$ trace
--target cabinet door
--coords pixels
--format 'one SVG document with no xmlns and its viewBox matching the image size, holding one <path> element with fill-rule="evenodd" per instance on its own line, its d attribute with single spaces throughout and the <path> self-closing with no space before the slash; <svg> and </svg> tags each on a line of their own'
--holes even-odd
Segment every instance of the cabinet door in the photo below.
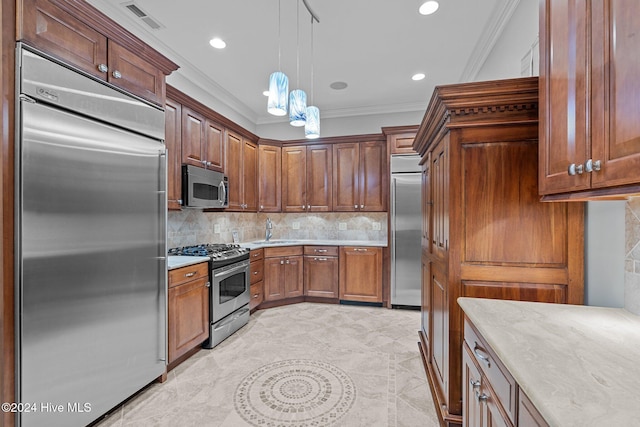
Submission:
<svg viewBox="0 0 640 427">
<path fill-rule="evenodd" d="M 448 396 L 448 381 L 449 375 L 448 370 L 449 344 L 449 333 L 448 322 L 449 314 L 447 306 L 448 301 L 447 296 L 447 282 L 444 272 L 439 265 L 433 264 L 431 266 L 430 286 L 431 302 L 431 346 L 432 357 L 431 362 L 434 368 L 436 374 L 436 378 L 443 395 Z"/>
<path fill-rule="evenodd" d="M 182 120 L 181 105 L 171 99 L 167 99 L 165 105 L 165 143 L 167 150 L 167 188 L 168 210 L 181 210 L 181 203 L 181 126 Z"/>
<path fill-rule="evenodd" d="M 303 256 L 292 256 L 285 259 L 284 269 L 285 283 L 284 282 L 285 290 L 285 296 L 288 298 L 302 296 L 304 291 L 303 282 Z"/>
<path fill-rule="evenodd" d="M 205 161 L 202 148 L 204 144 L 205 136 L 205 128 L 206 120 L 203 116 L 187 107 L 183 105 L 182 110 L 182 142 L 181 146 L 182 154 L 182 163 L 200 167 L 204 167 Z"/>
<path fill-rule="evenodd" d="M 202 156 L 206 163 L 206 168 L 222 172 L 224 171 L 224 145 L 223 140 L 224 132 L 224 128 L 218 124 L 206 119 L 205 130 L 204 144 L 202 148 Z"/>
<path fill-rule="evenodd" d="M 588 158 L 589 146 L 587 126 L 588 121 L 589 87 L 587 77 L 589 62 L 589 26 L 587 21 L 591 2 L 584 0 L 546 0 L 540 2 L 540 46 L 539 115 L 540 119 L 539 160 L 539 194 L 548 194 L 580 190 L 590 188 L 589 173 L 570 175 L 568 169 L 570 165 L 583 165 Z"/>
<path fill-rule="evenodd" d="M 490 388 L 483 386 L 481 389 L 481 393 L 479 397 L 481 403 L 484 402 L 483 414 L 483 422 L 481 425 L 488 427 L 512 427 L 511 421 L 510 423 L 500 410 L 500 403 Z"/>
<path fill-rule="evenodd" d="M 359 178 L 359 210 L 364 211 L 371 211 L 375 212 L 386 211 L 388 185 L 386 185 L 386 148 L 384 143 L 380 142 L 367 142 L 360 143 Z"/>
<path fill-rule="evenodd" d="M 422 171 L 422 199 L 421 203 L 422 207 L 422 232 L 421 245 L 423 250 L 428 252 L 431 247 L 430 242 L 431 228 L 430 230 L 431 222 L 431 215 L 432 209 L 430 174 L 431 153 L 427 153 L 426 158 L 423 159 L 423 164 L 421 165 Z"/>
<path fill-rule="evenodd" d="M 134 52 L 128 50 L 112 41 L 108 41 L 108 50 L 109 71 L 108 80 L 109 82 L 121 87 L 134 94 L 146 99 L 159 105 L 164 105 L 165 97 L 165 76 L 161 71 L 149 63 L 142 59 Z"/>
<path fill-rule="evenodd" d="M 229 196 L 228 194 L 229 203 L 228 210 L 243 210 L 243 187 L 244 183 L 242 167 L 243 143 L 241 137 L 229 131 L 228 130 L 226 140 L 226 154 L 225 169 L 229 182 Z"/>
<path fill-rule="evenodd" d="M 345 143 L 343 144 L 335 144 L 333 148 L 333 211 L 356 211 L 359 207 L 359 157 L 359 143 Z"/>
<path fill-rule="evenodd" d="M 282 257 L 278 257 L 274 258 L 264 258 L 264 301 L 273 301 L 285 298 L 285 291 L 284 258 Z"/>
<path fill-rule="evenodd" d="M 520 388 L 518 395 L 518 416 L 517 427 L 548 427 L 547 423 L 542 416 L 537 410 L 533 404 Z"/>
<path fill-rule="evenodd" d="M 193 348 L 200 344 L 209 337 L 209 297 L 208 278 L 204 277 L 169 289 L 168 300 L 168 340 L 169 362 L 170 363 Z"/>
<path fill-rule="evenodd" d="M 382 252 L 381 248 L 361 247 L 340 247 L 339 270 L 339 291 L 340 299 L 367 302 L 382 302 Z"/>
<path fill-rule="evenodd" d="M 339 278 L 338 261 L 338 257 L 304 256 L 304 295 L 309 296 L 327 298 L 338 298 L 338 282 Z"/>
<path fill-rule="evenodd" d="M 311 145 L 307 147 L 306 188 L 306 201 L 308 211 L 321 212 L 330 212 L 332 208 L 332 149 L 331 145 Z"/>
<path fill-rule="evenodd" d="M 243 206 L 245 211 L 252 212 L 257 212 L 258 192 L 257 180 L 258 178 L 258 151 L 257 144 L 246 140 L 243 143 L 243 153 L 242 166 L 244 182 L 243 183 Z"/>
<path fill-rule="evenodd" d="M 293 147 L 286 147 L 282 149 L 282 192 L 283 212 L 302 212 L 306 211 L 307 202 L 306 197 L 306 167 L 307 163 L 306 158 L 306 147 L 299 146 Z"/>
<path fill-rule="evenodd" d="M 47 0 L 23 0 L 19 2 L 22 14 L 22 25 L 18 25 L 18 38 L 55 56 L 88 73 L 102 79 L 107 79 L 107 71 L 100 71 L 99 66 L 102 65 L 108 69 L 107 56 L 107 38 L 103 35 L 68 13 L 60 9 Z"/>
<path fill-rule="evenodd" d="M 426 338 L 428 349 L 431 348 L 431 312 L 430 269 L 430 262 L 423 253 L 421 265 L 422 270 L 421 281 L 421 328 L 423 333 Z M 430 357 L 430 351 L 428 357 Z"/>
<path fill-rule="evenodd" d="M 444 260 L 449 248 L 449 209 L 448 204 L 449 200 L 448 196 L 449 190 L 449 166 L 448 143 L 448 137 L 445 137 L 436 147 L 432 152 L 430 156 L 430 182 L 431 204 L 429 208 L 431 212 L 428 226 L 431 231 L 431 241 L 429 252 L 434 254 L 439 260 Z"/>
<path fill-rule="evenodd" d="M 280 212 L 282 207 L 281 196 L 281 148 L 275 146 L 259 145 L 258 160 L 259 174 L 258 178 L 259 186 L 259 212 Z"/>
<path fill-rule="evenodd" d="M 601 162 L 601 170 L 591 173 L 592 188 L 636 183 L 640 182 L 640 100 L 640 62 L 638 58 L 640 50 L 640 40 L 638 36 L 640 25 L 640 2 L 633 0 L 593 0 L 592 21 L 592 107 L 591 122 L 592 160 Z"/>
<path fill-rule="evenodd" d="M 397 134 L 389 136 L 389 143 L 391 154 L 417 154 L 413 149 L 413 143 L 415 138 L 416 132 L 408 132 L 406 133 Z"/>
<path fill-rule="evenodd" d="M 482 406 L 479 399 L 482 382 L 481 375 L 469 353 L 469 350 L 465 343 L 463 347 L 463 372 L 462 376 L 463 404 L 463 427 L 482 427 Z"/>
</svg>

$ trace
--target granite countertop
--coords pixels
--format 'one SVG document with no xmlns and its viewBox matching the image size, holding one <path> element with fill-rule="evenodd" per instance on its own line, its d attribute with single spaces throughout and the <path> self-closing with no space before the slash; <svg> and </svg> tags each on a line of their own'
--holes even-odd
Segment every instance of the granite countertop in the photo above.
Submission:
<svg viewBox="0 0 640 427">
<path fill-rule="evenodd" d="M 285 239 L 273 239 L 268 242 L 260 241 L 244 242 L 239 244 L 242 246 L 251 249 L 257 249 L 265 247 L 295 246 L 308 245 L 344 246 L 356 246 L 379 247 L 385 247 L 388 245 L 386 241 L 351 240 L 327 240 L 311 239 L 307 240 Z"/>
<path fill-rule="evenodd" d="M 640 317 L 622 309 L 598 307 L 468 298 L 459 298 L 457 302 L 550 426 L 640 426 Z"/>
<path fill-rule="evenodd" d="M 171 270 L 177 268 L 209 261 L 209 257 L 197 256 L 168 256 L 168 270 Z"/>
</svg>

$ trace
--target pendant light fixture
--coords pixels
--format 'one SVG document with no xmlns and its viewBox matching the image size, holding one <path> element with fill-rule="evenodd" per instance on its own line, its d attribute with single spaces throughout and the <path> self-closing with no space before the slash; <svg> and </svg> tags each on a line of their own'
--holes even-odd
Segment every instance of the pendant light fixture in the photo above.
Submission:
<svg viewBox="0 0 640 427">
<path fill-rule="evenodd" d="M 317 139 L 320 135 L 320 124 L 319 109 L 315 106 L 309 106 L 306 108 L 305 137 L 308 139 Z M 314 18 L 312 14 L 311 25 L 311 94 L 310 103 L 313 103 L 314 90 L 314 39 L 313 24 Z"/>
<path fill-rule="evenodd" d="M 306 121 L 306 93 L 300 89 L 291 90 L 289 101 L 289 114 L 290 124 L 297 127 L 304 126 Z M 297 28 L 297 34 L 296 71 L 296 84 L 299 88 L 299 2 L 297 0 L 297 18 L 296 22 Z"/>
<path fill-rule="evenodd" d="M 281 70 L 281 0 L 278 0 L 278 70 L 270 75 L 269 84 L 269 90 L 267 111 L 271 114 L 277 116 L 285 116 L 287 113 L 288 91 L 289 93 L 288 77 Z"/>
</svg>

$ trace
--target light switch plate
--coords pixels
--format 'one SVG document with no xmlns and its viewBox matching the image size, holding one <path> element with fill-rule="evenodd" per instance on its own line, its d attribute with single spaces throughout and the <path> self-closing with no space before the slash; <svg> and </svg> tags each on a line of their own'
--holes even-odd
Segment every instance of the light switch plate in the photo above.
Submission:
<svg viewBox="0 0 640 427">
<path fill-rule="evenodd" d="M 292 229 L 297 230 L 301 229 L 300 228 L 300 223 L 298 222 L 293 222 L 292 225 Z"/>
<path fill-rule="evenodd" d="M 233 243 L 239 243 L 239 240 L 238 231 L 232 231 Z"/>
<path fill-rule="evenodd" d="M 214 233 L 218 234 L 222 231 L 221 230 L 220 224 L 214 224 Z"/>
<path fill-rule="evenodd" d="M 373 230 L 381 230 L 381 223 L 379 222 L 373 222 L 372 226 L 373 228 Z"/>
<path fill-rule="evenodd" d="M 339 230 L 347 230 L 347 223 L 341 222 L 339 224 Z"/>
</svg>

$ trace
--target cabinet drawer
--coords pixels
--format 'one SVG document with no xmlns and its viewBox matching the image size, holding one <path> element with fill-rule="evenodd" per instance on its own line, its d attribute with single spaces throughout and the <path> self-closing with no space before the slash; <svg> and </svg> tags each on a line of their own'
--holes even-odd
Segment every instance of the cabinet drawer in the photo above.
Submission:
<svg viewBox="0 0 640 427">
<path fill-rule="evenodd" d="M 254 261 L 250 263 L 250 282 L 253 286 L 254 283 L 262 281 L 264 276 L 264 264 L 263 260 L 257 260 L 259 261 Z"/>
<path fill-rule="evenodd" d="M 253 261 L 259 260 L 263 259 L 264 255 L 264 249 L 262 248 L 258 249 L 251 249 L 250 252 L 250 260 Z"/>
<path fill-rule="evenodd" d="M 467 344 L 473 357 L 476 361 L 482 372 L 487 379 L 496 395 L 496 397 L 503 405 L 505 411 L 511 421 L 515 423 L 515 418 L 517 402 L 517 384 L 513 378 L 504 367 L 486 343 L 469 323 L 465 318 L 464 327 L 464 340 Z"/>
<path fill-rule="evenodd" d="M 168 276 L 169 288 L 200 278 L 208 278 L 208 262 L 205 262 L 197 264 L 170 270 Z"/>
<path fill-rule="evenodd" d="M 264 285 L 262 280 L 254 284 L 251 284 L 250 289 L 250 310 L 256 307 L 263 302 L 264 298 Z"/>
<path fill-rule="evenodd" d="M 271 257 L 290 256 L 303 255 L 303 246 L 290 246 L 288 247 L 270 247 L 264 248 L 264 257 L 266 258 Z"/>
<path fill-rule="evenodd" d="M 338 246 L 304 246 L 304 255 L 330 256 L 338 256 Z"/>
</svg>

